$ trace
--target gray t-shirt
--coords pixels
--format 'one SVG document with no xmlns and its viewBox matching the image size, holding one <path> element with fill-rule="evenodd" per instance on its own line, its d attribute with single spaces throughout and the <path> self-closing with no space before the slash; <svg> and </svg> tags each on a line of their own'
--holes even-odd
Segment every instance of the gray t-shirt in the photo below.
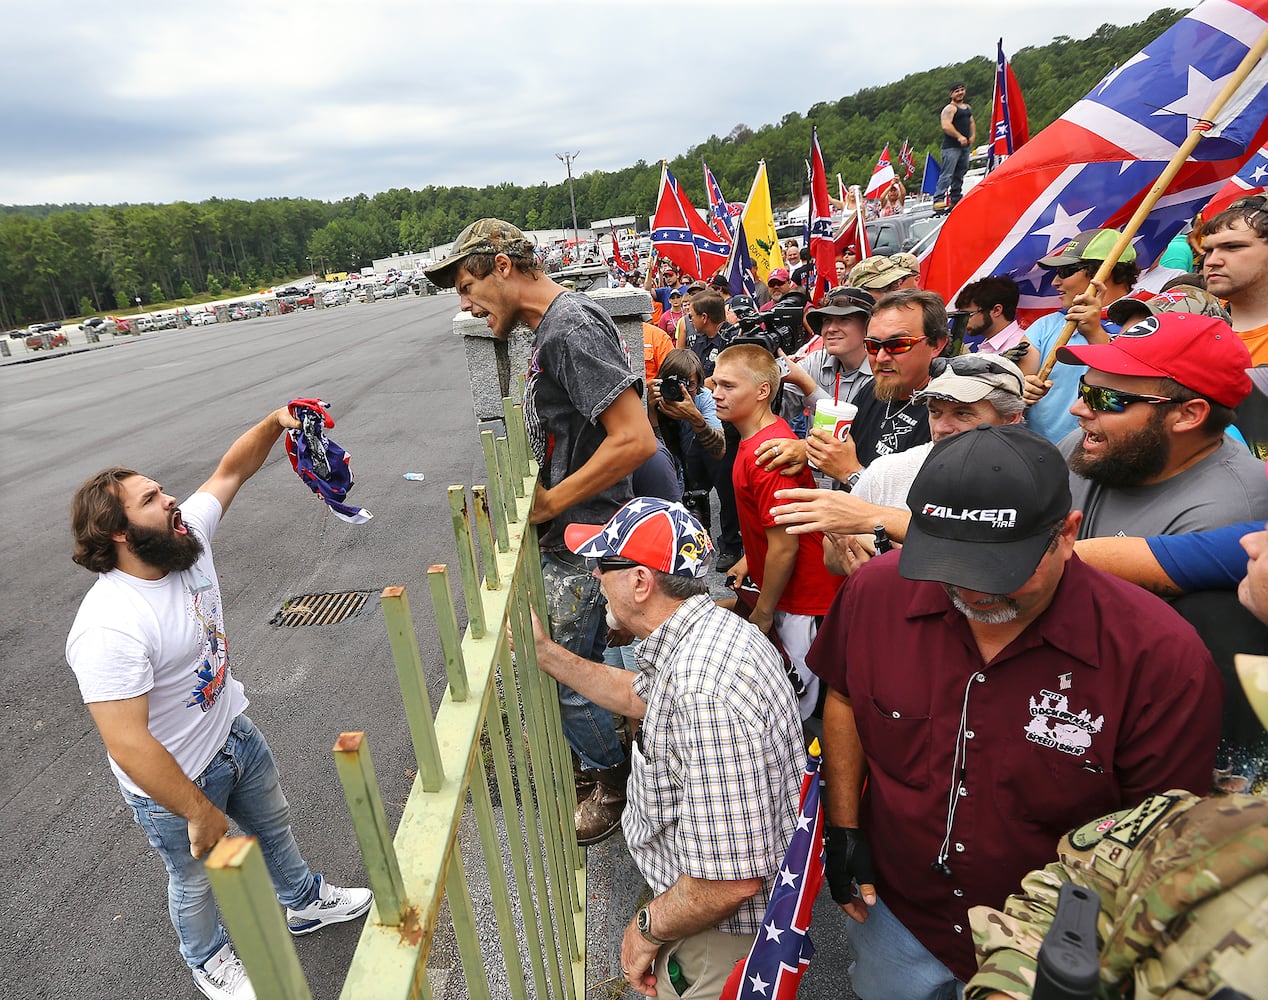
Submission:
<svg viewBox="0 0 1268 1000">
<path fill-rule="evenodd" d="M 872 377 L 867 359 L 855 370 L 844 370 L 839 360 L 821 348 L 812 352 L 797 364 L 814 379 L 818 387 L 811 395 L 804 395 L 799 387 L 791 381 L 784 381 L 780 414 L 789 420 L 808 408 L 813 409 L 818 400 L 836 398 L 843 402 L 852 402 L 864 385 L 871 381 Z"/>
<path fill-rule="evenodd" d="M 1222 527 L 1231 523 L 1268 518 L 1268 485 L 1264 463 L 1253 456 L 1239 443 L 1226 436 L 1218 449 L 1184 471 L 1160 483 L 1136 487 L 1105 488 L 1072 472 L 1069 479 L 1074 509 L 1084 511 L 1078 538 L 1178 534 Z M 1078 429 L 1061 440 L 1059 450 L 1068 458 L 1084 433 Z"/>
<path fill-rule="evenodd" d="M 552 488 L 585 464 L 593 455 L 607 435 L 599 418 L 625 389 L 633 386 L 641 392 L 641 378 L 631 370 L 628 351 L 609 315 L 584 294 L 565 291 L 550 304 L 536 330 L 526 383 L 524 415 L 529 440 L 544 488 Z M 634 496 L 628 476 L 607 489 L 574 505 L 541 527 L 540 545 L 543 550 L 562 549 L 564 528 L 571 523 L 604 524 L 619 507 Z"/>
</svg>

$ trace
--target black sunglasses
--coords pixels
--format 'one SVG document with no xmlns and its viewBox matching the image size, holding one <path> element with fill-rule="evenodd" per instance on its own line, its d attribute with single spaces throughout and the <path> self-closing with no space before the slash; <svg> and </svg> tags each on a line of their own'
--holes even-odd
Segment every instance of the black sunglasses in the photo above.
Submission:
<svg viewBox="0 0 1268 1000">
<path fill-rule="evenodd" d="M 1081 377 L 1078 392 L 1079 397 L 1090 410 L 1097 412 L 1122 413 L 1130 405 L 1137 403 L 1163 404 L 1180 402 L 1179 400 L 1164 396 L 1132 393 L 1101 386 L 1090 385 Z"/>
<path fill-rule="evenodd" d="M 975 375 L 992 374 L 1009 376 L 1017 385 L 1017 390 L 1020 395 L 1024 390 L 1024 386 L 1017 378 L 1016 373 L 1004 367 L 997 362 L 979 355 L 960 355 L 949 358 L 941 357 L 934 358 L 930 366 L 931 377 L 937 378 L 949 369 L 956 375 Z"/>
<path fill-rule="evenodd" d="M 1056 269 L 1056 275 L 1063 280 L 1067 279 L 1081 272 L 1086 272 L 1090 269 L 1088 264 L 1082 262 L 1064 265 Z"/>
<path fill-rule="evenodd" d="M 608 557 L 600 557 L 589 560 L 587 562 L 603 573 L 633 568 L 641 564 L 623 557 L 610 556 Z"/>
</svg>

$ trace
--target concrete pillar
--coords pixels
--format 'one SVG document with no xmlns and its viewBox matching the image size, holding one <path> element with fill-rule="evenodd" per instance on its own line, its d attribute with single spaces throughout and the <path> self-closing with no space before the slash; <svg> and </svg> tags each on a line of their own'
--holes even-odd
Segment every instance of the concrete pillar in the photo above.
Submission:
<svg viewBox="0 0 1268 1000">
<path fill-rule="evenodd" d="M 463 338 L 467 359 L 475 418 L 480 422 L 502 419 L 502 398 L 510 394 L 511 377 L 527 373 L 534 333 L 524 324 L 515 327 L 506 341 L 496 340 L 483 319 L 477 319 L 464 312 L 458 312 L 453 321 L 453 332 Z M 610 314 L 628 348 L 631 368 L 641 379 L 644 373 L 642 323 L 652 310 L 650 294 L 645 290 L 628 287 L 621 289 L 602 289 L 585 293 Z"/>
</svg>

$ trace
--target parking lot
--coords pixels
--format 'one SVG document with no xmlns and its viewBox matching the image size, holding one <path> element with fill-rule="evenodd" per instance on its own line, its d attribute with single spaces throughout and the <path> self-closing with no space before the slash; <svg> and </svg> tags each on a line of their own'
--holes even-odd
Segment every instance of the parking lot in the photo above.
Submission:
<svg viewBox="0 0 1268 1000">
<path fill-rule="evenodd" d="M 5 525 L 0 547 L 6 572 L 0 591 L 0 867 L 9 878 L 0 933 L 6 998 L 196 998 L 165 909 L 165 874 L 124 805 L 63 653 L 66 633 L 92 577 L 69 560 L 68 500 L 78 484 L 101 467 L 119 463 L 146 471 L 182 499 L 206 478 L 232 440 L 271 409 L 299 395 L 330 401 L 337 424 L 330 435 L 350 453 L 357 484 L 350 499 L 375 512 L 371 523 L 356 527 L 335 519 L 295 476 L 280 445 L 233 505 L 214 542 L 235 674 L 246 683 L 251 715 L 270 738 L 292 804 L 298 839 L 315 869 L 346 885 L 365 881 L 330 750 L 340 730 L 366 730 L 393 825 L 413 779 L 414 761 L 381 613 L 375 599 L 362 615 L 336 627 L 279 628 L 268 621 L 289 596 L 407 586 L 435 705 L 445 681 L 424 577 L 431 562 L 454 562 L 446 486 L 484 481 L 462 342 L 450 330 L 457 299 L 447 296 L 396 300 L 85 343 L 81 340 L 45 359 L 0 367 L 0 430 L 8 472 L 0 489 Z M 343 925 L 297 941 L 300 958 L 317 1000 L 337 997 L 358 933 L 357 925 Z M 406 481 L 404 472 L 424 472 L 424 482 Z"/>
</svg>

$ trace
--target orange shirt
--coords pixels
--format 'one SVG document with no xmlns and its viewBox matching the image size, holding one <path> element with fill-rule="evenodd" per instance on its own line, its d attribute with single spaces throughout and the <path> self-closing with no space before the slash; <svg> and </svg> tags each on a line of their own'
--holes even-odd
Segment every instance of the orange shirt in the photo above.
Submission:
<svg viewBox="0 0 1268 1000">
<path fill-rule="evenodd" d="M 1268 324 L 1243 331 L 1236 331 L 1250 353 L 1253 365 L 1268 364 Z"/>
<path fill-rule="evenodd" d="M 673 342 L 665 332 L 649 323 L 643 322 L 645 379 L 650 380 L 657 377 L 661 364 L 666 356 L 674 347 Z"/>
</svg>

